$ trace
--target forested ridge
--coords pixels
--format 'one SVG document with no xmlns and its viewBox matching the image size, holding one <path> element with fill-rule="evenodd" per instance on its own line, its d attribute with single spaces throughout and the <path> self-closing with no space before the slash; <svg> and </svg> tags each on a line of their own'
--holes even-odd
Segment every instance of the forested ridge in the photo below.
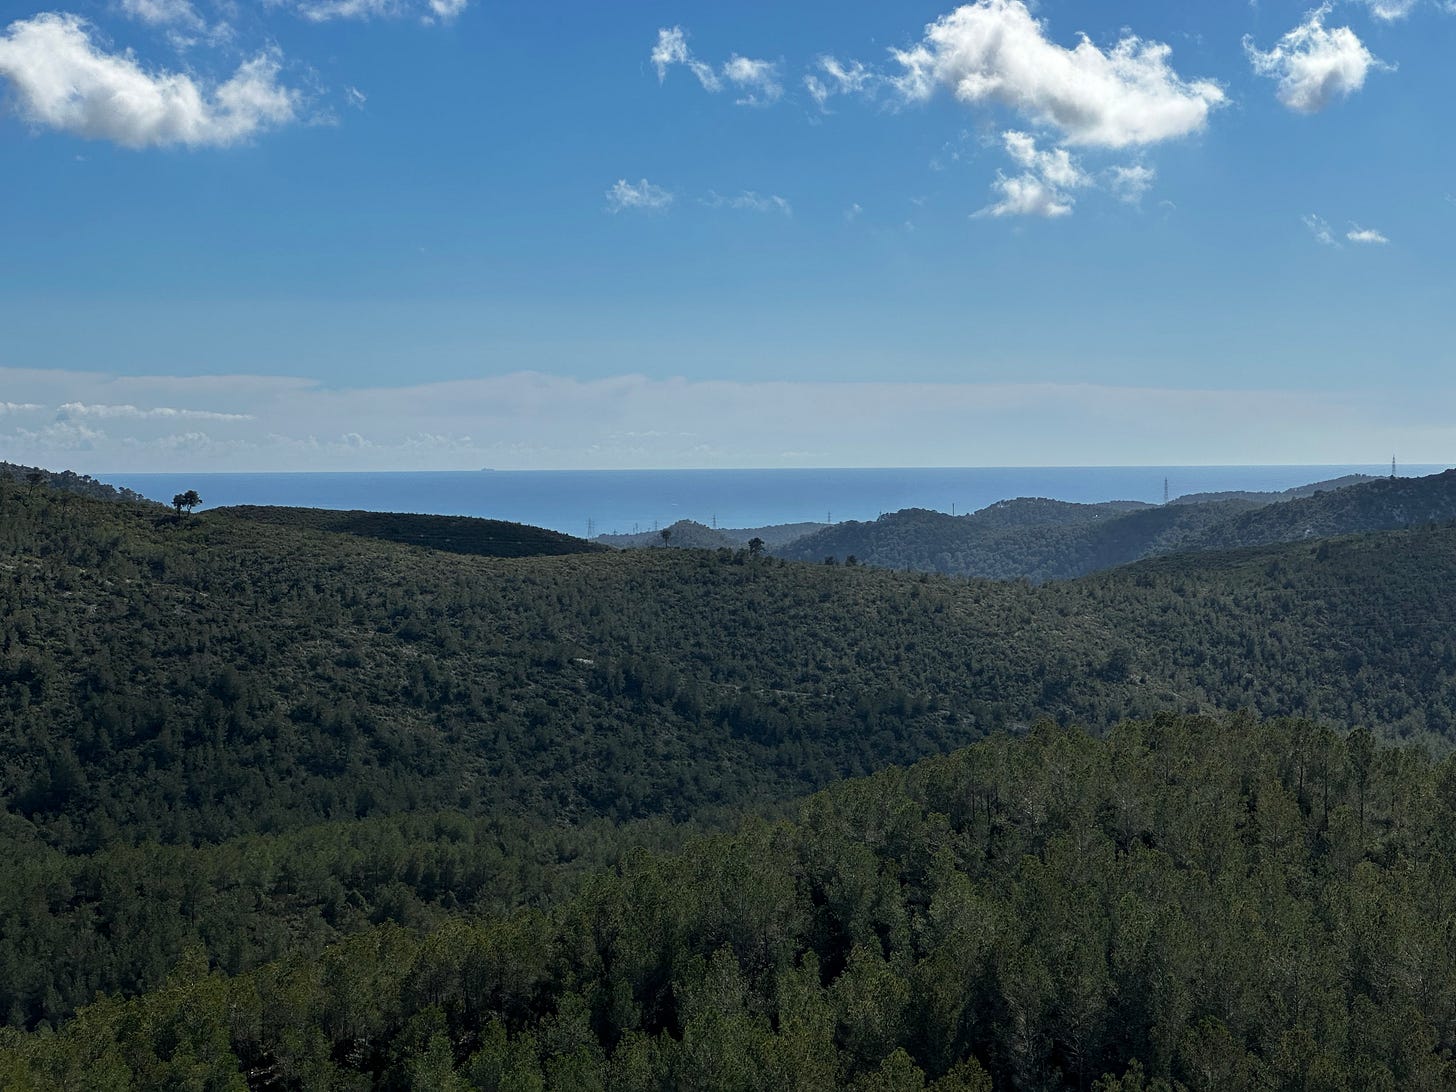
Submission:
<svg viewBox="0 0 1456 1092">
<path fill-rule="evenodd" d="M 306 965 L 347 937 L 407 937 L 524 908 L 561 908 L 597 870 L 644 848 L 675 847 L 696 831 L 729 830 L 836 781 L 953 750 L 1001 729 L 1019 733 L 1040 719 L 1102 730 L 1130 716 L 1222 709 L 1305 717 L 1321 731 L 1358 725 L 1444 753 L 1456 724 L 1456 532 L 1435 528 L 1158 559 L 1077 581 L 1036 586 L 785 562 L 739 550 L 669 550 L 516 558 L 465 556 L 223 512 L 192 516 L 0 482 L 0 979 L 0 1012 L 17 1028 L 58 1024 L 102 993 L 130 997 L 156 988 L 181 958 L 241 977 Z"/>
<path fill-rule="evenodd" d="M 812 561 L 849 558 L 873 566 L 998 579 L 1028 578 L 1037 581 L 1069 579 L 1166 553 L 1297 542 L 1359 532 L 1400 529 L 1456 521 L 1456 470 L 1426 477 L 1379 479 L 1352 476 L 1272 494 L 1234 493 L 1190 495 L 1160 506 L 1123 502 L 1081 504 L 1022 497 L 958 517 L 925 510 L 905 510 L 868 522 L 846 522 L 790 542 L 774 551 L 787 558 Z"/>
<path fill-rule="evenodd" d="M 353 535 L 454 553 L 496 557 L 524 557 L 591 552 L 605 547 L 558 532 L 517 523 L 472 517 L 270 506 L 243 505 L 214 509 L 214 514 L 224 514 L 287 527 Z"/>
<path fill-rule="evenodd" d="M 159 988 L 131 1001 L 100 1001 L 49 1038 L 0 1032 L 0 1081 L 6 1088 L 775 1089 L 1093 1089 L 1099 1092 L 1247 1089 L 1437 1090 L 1456 1084 L 1456 763 L 1412 748 L 1380 749 L 1363 729 L 1347 739 L 1307 721 L 1171 717 L 1119 726 L 1102 739 L 1044 723 L 1023 739 L 995 738 L 950 755 L 836 786 L 806 802 L 793 823 L 753 823 L 670 854 L 638 853 L 555 906 L 491 921 L 454 920 L 423 934 L 386 925 L 332 947 L 319 959 L 277 961 L 242 976 L 222 976 L 194 951 Z"/>
</svg>

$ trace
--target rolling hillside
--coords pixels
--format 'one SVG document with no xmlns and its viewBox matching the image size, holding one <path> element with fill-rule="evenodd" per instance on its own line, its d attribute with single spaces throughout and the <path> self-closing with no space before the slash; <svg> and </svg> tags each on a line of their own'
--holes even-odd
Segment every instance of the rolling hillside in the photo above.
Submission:
<svg viewBox="0 0 1456 1092">
<path fill-rule="evenodd" d="M 1018 731 L 1044 717 L 1100 729 L 1125 717 L 1223 708 L 1290 716 L 1448 747 L 1456 724 L 1456 530 L 1420 529 L 1225 552 L 1177 554 L 1079 580 L 1038 587 L 749 558 L 745 551 L 656 550 L 503 559 L 456 554 L 215 511 L 191 518 L 0 483 L 0 869 L 0 1012 L 23 1027 L 61 1018 L 100 992 L 131 992 L 155 983 L 190 945 L 232 972 L 387 921 L 423 923 L 472 905 L 482 910 L 530 903 L 562 888 L 572 860 L 609 862 L 623 845 L 669 844 L 682 826 L 719 827 L 832 783 L 963 746 L 999 729 Z"/>
<path fill-rule="evenodd" d="M 237 506 L 213 509 L 213 513 L 287 527 L 344 534 L 460 554 L 502 558 L 562 555 L 591 552 L 604 547 L 551 530 L 515 523 L 470 517 L 329 510 L 274 506 Z"/>
<path fill-rule="evenodd" d="M 1160 506 L 1123 502 L 1088 506 L 1026 498 L 1000 503 L 960 518 L 916 509 L 890 514 L 870 523 L 844 523 L 798 540 L 776 551 L 782 557 L 807 561 L 854 558 L 860 564 L 945 574 L 1040 581 L 1068 579 L 1168 552 L 1228 548 L 1305 540 L 1363 531 L 1390 530 L 1456 520 L 1456 473 L 1412 479 L 1342 479 L 1269 494 L 1242 493 L 1194 495 Z"/>
</svg>

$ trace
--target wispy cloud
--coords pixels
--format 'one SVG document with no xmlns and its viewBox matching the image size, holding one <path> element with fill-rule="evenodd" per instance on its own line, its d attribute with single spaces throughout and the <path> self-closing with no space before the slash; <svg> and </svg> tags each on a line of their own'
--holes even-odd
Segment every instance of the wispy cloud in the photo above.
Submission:
<svg viewBox="0 0 1456 1092">
<path fill-rule="evenodd" d="M 1013 177 L 1000 173 L 992 188 L 1000 196 L 1000 200 L 980 210 L 976 216 L 1036 216 L 1057 219 L 1071 214 L 1074 202 L 1071 191 L 1089 184 L 1090 180 L 1065 147 L 1047 151 L 1039 149 L 1032 135 L 1017 131 L 1003 133 L 1003 143 L 1009 157 L 1023 172 Z"/>
<path fill-rule="evenodd" d="M 620 179 L 606 191 L 607 210 L 615 214 L 623 211 L 634 210 L 659 211 L 664 210 L 673 204 L 675 196 L 671 191 L 651 183 L 645 178 L 636 183 L 631 183 L 624 179 Z"/>
<path fill-rule="evenodd" d="M 1114 195 L 1127 204 L 1138 205 L 1156 180 L 1157 174 L 1154 169 L 1140 164 L 1111 167 L 1107 173 L 1107 187 Z"/>
<path fill-rule="evenodd" d="M 660 82 L 664 82 L 670 67 L 685 66 L 705 90 L 716 93 L 729 89 L 735 90 L 740 96 L 736 101 L 738 105 L 760 106 L 772 104 L 783 96 L 783 87 L 776 63 L 734 54 L 719 69 L 701 60 L 691 52 L 687 42 L 687 33 L 679 26 L 659 29 L 657 41 L 650 54 L 650 60 L 656 71 Z"/>
<path fill-rule="evenodd" d="M 701 203 L 709 207 L 718 208 L 725 207 L 742 210 L 764 213 L 775 213 L 790 216 L 793 211 L 791 203 L 784 197 L 774 194 L 761 194 L 755 191 L 744 191 L 732 196 L 725 196 L 709 190 L 708 195 L 701 199 Z"/>
<path fill-rule="evenodd" d="M 279 84 L 280 58 L 276 52 L 264 52 L 243 63 L 229 79 L 215 85 L 204 84 L 185 72 L 147 72 L 130 53 L 108 53 L 94 42 L 89 24 L 73 14 L 43 14 L 11 24 L 0 38 L 0 75 L 11 84 L 14 110 L 30 124 L 135 148 L 170 145 L 227 146 L 298 119 L 302 95 Z"/>
<path fill-rule="evenodd" d="M 933 465 L 948 434 L 965 437 L 967 460 L 1059 465 L 1088 460 L 1115 466 L 1184 459 L 1196 462 L 1347 462 L 1356 450 L 1390 450 L 1396 436 L 1412 461 L 1435 461 L 1437 452 L 1456 446 L 1456 426 L 1438 412 L 1442 399 L 1396 404 L 1400 393 L 1166 389 L 1069 383 L 759 382 L 618 375 L 590 380 L 534 372 L 410 386 L 333 389 L 309 380 L 244 376 L 136 377 L 0 369 L 0 384 L 18 403 L 151 406 L 226 405 L 227 420 L 144 417 L 0 418 L 0 442 L 10 460 L 95 473 L 118 470 L 212 470 L 644 467 L 781 465 L 784 451 L 814 452 L 818 465 Z"/>
<path fill-rule="evenodd" d="M 129 17 L 154 26 L 177 26 L 188 29 L 196 30 L 204 27 L 204 22 L 189 0 L 121 0 L 121 11 Z"/>
<path fill-rule="evenodd" d="M 1371 70 L 1387 67 L 1373 55 L 1350 27 L 1327 28 L 1323 22 L 1332 9 L 1326 4 L 1309 13 L 1305 21 L 1287 33 L 1269 51 L 1259 51 L 1249 36 L 1244 39 L 1244 47 L 1255 73 L 1278 80 L 1276 96 L 1285 107 L 1300 113 L 1316 113 L 1360 90 Z"/>
<path fill-rule="evenodd" d="M 213 421 L 245 421 L 253 419 L 252 415 L 183 408 L 163 407 L 142 408 L 131 404 L 90 404 L 72 401 L 60 405 L 57 410 L 58 418 L 66 420 L 80 418 L 144 420 L 149 419 L 167 419 Z"/>
<path fill-rule="evenodd" d="M 830 55 L 824 55 L 817 60 L 815 70 L 804 77 L 804 86 L 821 109 L 827 109 L 828 100 L 837 95 L 869 94 L 883 82 L 883 77 L 858 61 L 844 62 Z"/>
<path fill-rule="evenodd" d="M 1362 0 L 1376 19 L 1387 22 L 1400 20 L 1406 17 L 1418 6 L 1419 0 Z"/>
<path fill-rule="evenodd" d="M 286 5 L 307 21 L 319 23 L 341 20 L 364 20 L 415 17 L 424 22 L 451 22 L 468 7 L 469 0 L 264 0 L 271 6 Z"/>
<path fill-rule="evenodd" d="M 1328 222 L 1316 214 L 1310 214 L 1302 217 L 1302 221 L 1316 241 L 1323 245 L 1338 248 L 1340 244 Z"/>
<path fill-rule="evenodd" d="M 1346 234 L 1346 239 L 1353 243 L 1365 245 L 1385 245 L 1389 243 L 1389 239 L 1378 230 L 1352 225 L 1350 229 Z"/>
</svg>

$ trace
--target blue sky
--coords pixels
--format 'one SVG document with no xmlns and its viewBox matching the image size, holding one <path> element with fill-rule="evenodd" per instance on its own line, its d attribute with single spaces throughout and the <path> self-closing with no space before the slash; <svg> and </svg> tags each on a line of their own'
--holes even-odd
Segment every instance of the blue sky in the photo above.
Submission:
<svg viewBox="0 0 1456 1092">
<path fill-rule="evenodd" d="M 55 10 L 0 3 L 0 457 L 87 470 L 1238 463 L 1445 462 L 1456 444 L 1450 394 L 1456 158 L 1447 118 L 1456 93 L 1456 14 L 1440 0 L 1358 0 L 1317 8 L 1274 0 L 1216 5 L 983 0 L 974 4 L 489 3 L 484 0 L 79 0 Z"/>
</svg>

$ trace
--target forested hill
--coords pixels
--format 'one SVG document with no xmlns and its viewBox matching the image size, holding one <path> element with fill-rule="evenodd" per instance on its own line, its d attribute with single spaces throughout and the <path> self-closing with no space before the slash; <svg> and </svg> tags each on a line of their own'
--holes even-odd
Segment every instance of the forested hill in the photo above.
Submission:
<svg viewBox="0 0 1456 1092">
<path fill-rule="evenodd" d="M 1262 491 L 1227 491 L 1187 494 L 1172 498 L 1169 503 L 1176 504 L 1191 504 L 1235 500 L 1246 501 L 1261 504 L 1276 503 L 1332 491 L 1354 485 L 1383 480 L 1378 476 L 1359 474 L 1351 474 L 1340 477 L 1307 484 L 1276 492 Z"/>
<path fill-rule="evenodd" d="M 1232 516 L 1206 529 L 1196 541 L 1196 548 L 1220 548 L 1294 541 L 1358 532 L 1449 523 L 1456 519 L 1456 469 L 1427 477 L 1379 479 L 1345 489 L 1326 492 Z"/>
<path fill-rule="evenodd" d="M 98 502 L 0 481 L 0 989 L 0 1012 L 21 1025 L 59 1018 L 99 992 L 131 991 L 155 982 L 188 944 L 231 971 L 383 921 L 427 921 L 462 904 L 490 906 L 537 899 L 569 850 L 550 834 L 599 822 L 718 824 L 850 777 L 957 748 L 999 727 L 1018 730 L 1044 716 L 1096 727 L 1161 711 L 1244 708 L 1449 745 L 1456 721 L 1456 530 L 1424 529 L 1228 553 L 1180 555 L 1072 582 L 1035 587 L 753 558 L 746 550 L 605 552 L 511 559 L 453 554 L 213 512 L 198 515 Z M 610 838 L 591 836 L 580 854 L 610 858 Z M 478 823 L 504 816 L 520 827 L 495 834 Z M 538 864 L 519 871 L 517 848 Z"/>
<path fill-rule="evenodd" d="M 87 476 L 70 471 L 52 471 L 40 468 L 0 461 L 0 477 L 34 489 L 42 488 L 86 497 L 93 500 L 110 501 L 150 505 L 154 503 L 135 491 L 110 485 Z"/>
<path fill-rule="evenodd" d="M 471 517 L 331 510 L 277 506 L 232 506 L 212 510 L 213 516 L 222 515 L 300 529 L 338 533 L 422 547 L 452 553 L 507 558 L 585 553 L 604 549 L 599 545 L 554 531 L 522 524 Z"/>
<path fill-rule="evenodd" d="M 1151 1092 L 1444 1090 L 1456 1086 L 1456 764 L 1415 749 L 1378 750 L 1364 731 L 1343 739 L 1304 720 L 1264 725 L 1240 718 L 1169 718 L 1120 726 L 1102 739 L 1048 726 L 835 788 L 807 802 L 794 823 L 753 824 L 670 855 L 639 854 L 558 905 L 495 922 L 457 918 L 426 933 L 384 926 L 337 945 L 318 959 L 285 959 L 236 978 L 212 972 L 197 950 L 159 988 L 133 1001 L 101 1001 L 55 1035 L 0 1035 L 0 1085 L 14 1089 L 78 1088 L 789 1090 L 872 1092 Z"/>
<path fill-rule="evenodd" d="M 963 517 L 914 509 L 887 515 L 872 523 L 843 523 L 796 541 L 774 552 L 790 559 L 817 561 L 830 558 L 883 567 L 1001 579 L 1027 578 L 1036 581 L 1068 579 L 1164 553 L 1291 542 L 1363 531 L 1388 530 L 1456 520 L 1456 471 L 1421 478 L 1395 479 L 1349 478 L 1307 486 L 1277 494 L 1209 494 L 1159 506 L 1133 504 L 1079 505 L 1036 499 L 1009 500 Z"/>
<path fill-rule="evenodd" d="M 661 530 L 626 534 L 605 534 L 597 536 L 594 541 L 618 548 L 653 548 L 667 546 L 682 548 L 712 549 L 722 547 L 735 548 L 745 546 L 754 538 L 758 538 L 770 549 L 784 545 L 829 526 L 822 523 L 802 523 L 775 525 L 752 528 L 715 528 L 690 520 L 680 520 L 667 527 L 668 537 L 664 540 Z"/>
</svg>

